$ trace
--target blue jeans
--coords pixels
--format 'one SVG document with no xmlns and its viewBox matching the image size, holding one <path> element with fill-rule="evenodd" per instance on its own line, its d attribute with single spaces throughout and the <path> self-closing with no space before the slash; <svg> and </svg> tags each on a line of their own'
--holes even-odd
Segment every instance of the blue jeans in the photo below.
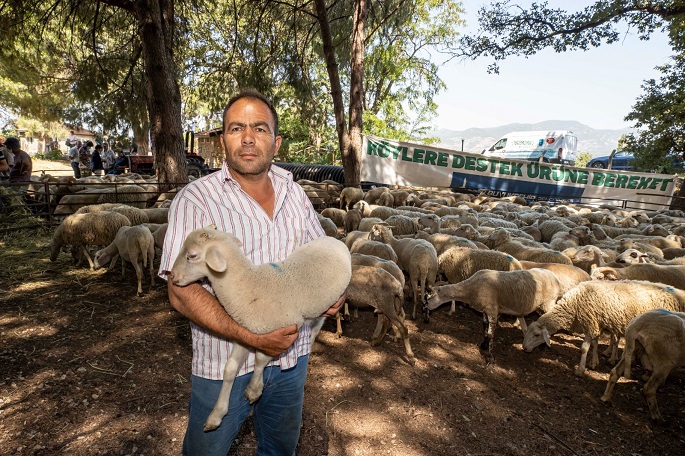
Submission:
<svg viewBox="0 0 685 456">
<path fill-rule="evenodd" d="M 277 366 L 267 367 L 264 372 L 264 389 L 261 397 L 251 406 L 245 396 L 245 390 L 253 373 L 236 378 L 231 391 L 229 410 L 218 429 L 205 433 L 202 427 L 214 406 L 222 384 L 222 380 L 210 380 L 192 375 L 191 395 L 189 410 L 189 420 L 183 444 L 182 455 L 187 456 L 225 456 L 251 410 L 254 409 L 253 421 L 258 441 L 257 455 L 289 456 L 295 454 L 301 428 L 304 391 L 309 356 L 299 357 L 296 367 L 283 371 Z"/>
<path fill-rule="evenodd" d="M 71 166 L 73 170 L 75 179 L 76 178 L 81 178 L 81 174 L 80 167 L 78 162 L 71 162 Z"/>
</svg>

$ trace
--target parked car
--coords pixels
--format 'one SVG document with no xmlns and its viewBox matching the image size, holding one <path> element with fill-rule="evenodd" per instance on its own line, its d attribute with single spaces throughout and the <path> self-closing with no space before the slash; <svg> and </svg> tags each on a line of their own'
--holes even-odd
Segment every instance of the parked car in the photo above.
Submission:
<svg viewBox="0 0 685 456">
<path fill-rule="evenodd" d="M 633 152 L 623 151 L 619 151 L 614 154 L 612 165 L 612 170 L 632 170 L 632 167 L 630 163 L 634 158 Z M 607 169 L 610 155 L 596 157 L 589 161 L 586 166 L 592 168 L 603 169 Z"/>
<path fill-rule="evenodd" d="M 632 163 L 634 156 L 632 152 L 626 151 L 619 151 L 614 154 L 611 170 L 617 170 L 630 171 L 634 170 Z M 598 169 L 607 169 L 609 161 L 610 155 L 595 157 L 587 163 L 586 167 Z M 667 155 L 672 159 L 675 172 L 682 173 L 685 167 L 685 162 L 678 155 L 672 154 Z M 659 172 L 667 173 L 670 170 L 664 169 Z M 656 172 L 656 169 L 651 171 Z"/>
</svg>

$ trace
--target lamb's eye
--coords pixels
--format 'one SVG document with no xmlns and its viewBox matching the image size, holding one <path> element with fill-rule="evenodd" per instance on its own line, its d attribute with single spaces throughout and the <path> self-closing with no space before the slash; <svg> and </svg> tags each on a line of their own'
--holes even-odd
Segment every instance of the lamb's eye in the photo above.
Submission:
<svg viewBox="0 0 685 456">
<path fill-rule="evenodd" d="M 197 259 L 197 254 L 192 253 L 188 253 L 187 256 L 187 260 L 189 261 L 193 261 Z"/>
</svg>

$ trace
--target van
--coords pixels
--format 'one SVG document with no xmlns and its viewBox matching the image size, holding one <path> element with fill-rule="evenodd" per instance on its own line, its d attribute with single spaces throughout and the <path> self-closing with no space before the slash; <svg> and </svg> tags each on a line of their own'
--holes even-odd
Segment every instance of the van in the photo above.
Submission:
<svg viewBox="0 0 685 456">
<path fill-rule="evenodd" d="M 539 161 L 541 157 L 543 162 L 569 165 L 574 166 L 577 148 L 577 138 L 573 132 L 566 130 L 557 130 L 555 131 L 521 131 L 508 133 L 501 138 L 491 147 L 482 151 L 483 155 L 499 158 Z"/>
</svg>

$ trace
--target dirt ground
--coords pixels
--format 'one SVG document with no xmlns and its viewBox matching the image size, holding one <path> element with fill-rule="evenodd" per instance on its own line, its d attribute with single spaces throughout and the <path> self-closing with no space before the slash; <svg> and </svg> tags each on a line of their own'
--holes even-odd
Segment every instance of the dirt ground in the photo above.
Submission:
<svg viewBox="0 0 685 456">
<path fill-rule="evenodd" d="M 405 361 L 403 345 L 388 338 L 375 348 L 368 341 L 376 323 L 372 312 L 360 312 L 360 320 L 344 323 L 344 337 L 336 338 L 334 321 L 327 322 L 313 348 L 306 388 L 303 425 L 298 454 L 305 456 L 444 455 L 681 455 L 685 450 L 685 406 L 683 370 L 673 372 L 657 396 L 666 424 L 653 424 L 640 392 L 641 380 L 620 381 L 610 405 L 600 402 L 610 368 L 605 357 L 598 368 L 579 379 L 572 372 L 579 359 L 580 337 L 562 334 L 553 336 L 552 347 L 524 354 L 521 330 L 504 317 L 495 335 L 495 364 L 487 367 L 477 345 L 482 339 L 481 316 L 462 306 L 450 317 L 447 305 L 434 312 L 428 325 L 421 320 L 408 322 L 412 347 L 418 360 L 413 368 Z M 93 271 L 72 265 L 70 256 L 63 252 L 55 263 L 48 261 L 49 230 L 7 234 L 0 241 L 0 455 L 180 455 L 188 402 L 191 349 L 189 323 L 170 308 L 163 283 L 158 280 L 142 297 L 136 297 L 135 273 L 129 268 L 123 280 L 119 272 Z M 248 422 L 230 452 L 234 455 L 254 455 L 256 439 Z"/>
</svg>

